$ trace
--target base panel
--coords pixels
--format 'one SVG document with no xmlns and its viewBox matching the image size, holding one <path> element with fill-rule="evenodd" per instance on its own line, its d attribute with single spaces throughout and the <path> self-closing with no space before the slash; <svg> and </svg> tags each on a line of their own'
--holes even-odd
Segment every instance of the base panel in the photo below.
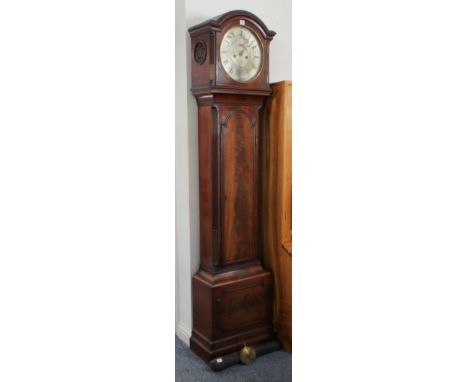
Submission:
<svg viewBox="0 0 468 382">
<path fill-rule="evenodd" d="M 245 277 L 240 277 L 219 283 L 205 277 L 200 273 L 195 274 L 192 279 L 193 289 L 193 328 L 190 343 L 190 349 L 206 362 L 216 357 L 240 350 L 244 344 L 251 345 L 270 340 L 275 338 L 272 325 L 272 303 L 273 293 L 272 276 L 270 272 L 263 270 L 259 273 Z"/>
</svg>

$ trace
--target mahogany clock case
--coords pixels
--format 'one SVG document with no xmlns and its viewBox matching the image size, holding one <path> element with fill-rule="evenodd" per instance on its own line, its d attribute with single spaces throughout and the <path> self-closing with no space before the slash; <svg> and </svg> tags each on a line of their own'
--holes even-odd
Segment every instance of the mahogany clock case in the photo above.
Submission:
<svg viewBox="0 0 468 382">
<path fill-rule="evenodd" d="M 265 99 L 271 92 L 268 75 L 269 61 L 269 43 L 274 35 L 257 16 L 245 11 L 232 11 L 190 28 L 192 55 L 192 93 L 197 98 L 198 112 L 200 224 L 200 270 L 192 277 L 192 293 L 193 327 L 190 342 L 191 349 L 207 362 L 212 358 L 238 350 L 246 343 L 251 345 L 274 338 L 272 323 L 273 305 L 273 275 L 263 267 L 259 243 L 259 133 L 262 109 Z M 262 44 L 263 64 L 256 77 L 248 82 L 236 82 L 224 70 L 220 61 L 220 44 L 225 33 L 232 27 L 241 25 L 252 30 Z"/>
</svg>

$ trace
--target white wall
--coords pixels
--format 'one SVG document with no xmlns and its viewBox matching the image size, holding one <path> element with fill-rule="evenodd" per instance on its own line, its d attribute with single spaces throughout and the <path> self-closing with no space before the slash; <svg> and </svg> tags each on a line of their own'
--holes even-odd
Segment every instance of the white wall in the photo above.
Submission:
<svg viewBox="0 0 468 382">
<path fill-rule="evenodd" d="M 270 46 L 270 81 L 291 80 L 291 2 L 283 0 L 184 0 L 176 0 L 176 29 L 175 33 L 176 53 L 176 159 L 176 323 L 176 334 L 187 344 L 191 333 L 192 322 L 191 305 L 191 275 L 198 270 L 199 260 L 199 222 L 198 199 L 198 151 L 197 128 L 197 107 L 196 102 L 190 91 L 191 82 L 190 73 L 190 42 L 187 28 L 228 11 L 239 9 L 250 11 L 262 19 L 268 28 L 277 32 Z"/>
<path fill-rule="evenodd" d="M 191 190 L 199 184 L 190 186 L 190 181 L 195 177 L 189 173 L 193 172 L 193 168 L 189 168 L 189 139 L 187 105 L 187 72 L 187 68 L 185 48 L 186 38 L 185 15 L 185 1 L 176 0 L 175 19 L 176 28 L 175 33 L 175 102 L 176 106 L 175 125 L 175 210 L 175 232 L 176 242 L 175 273 L 176 285 L 175 289 L 176 311 L 175 318 L 176 332 L 180 338 L 187 342 L 191 332 L 191 287 L 192 261 L 197 255 L 191 240 L 191 232 L 199 228 L 191 223 L 191 218 L 196 219 L 197 213 L 190 204 Z M 191 147 L 197 147 L 192 142 Z"/>
</svg>

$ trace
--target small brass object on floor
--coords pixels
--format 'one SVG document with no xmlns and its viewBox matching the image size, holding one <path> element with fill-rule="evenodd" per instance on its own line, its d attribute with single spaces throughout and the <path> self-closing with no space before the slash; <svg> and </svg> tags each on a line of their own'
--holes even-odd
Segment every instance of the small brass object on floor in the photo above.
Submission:
<svg viewBox="0 0 468 382">
<path fill-rule="evenodd" d="M 245 346 L 241 349 L 240 354 L 240 360 L 243 364 L 247 365 L 251 364 L 255 361 L 256 357 L 256 352 L 254 348 L 249 346 L 243 345 Z"/>
<path fill-rule="evenodd" d="M 281 344 L 277 341 L 270 341 L 254 345 L 251 347 L 245 346 L 241 351 L 235 352 L 222 356 L 217 357 L 211 360 L 209 364 L 213 371 L 220 371 L 236 364 L 240 362 L 244 363 L 241 359 L 241 355 L 244 348 L 249 348 L 253 350 L 253 353 L 249 351 L 248 353 L 251 358 L 254 353 L 254 361 L 258 355 L 258 357 L 271 352 L 281 349 Z"/>
</svg>

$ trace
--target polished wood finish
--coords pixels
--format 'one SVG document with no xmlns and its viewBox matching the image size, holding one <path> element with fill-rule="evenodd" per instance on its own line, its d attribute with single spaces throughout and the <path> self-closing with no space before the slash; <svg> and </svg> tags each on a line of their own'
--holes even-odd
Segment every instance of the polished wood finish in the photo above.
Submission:
<svg viewBox="0 0 468 382">
<path fill-rule="evenodd" d="M 259 249 L 259 137 L 261 126 L 261 111 L 265 99 L 271 92 L 268 80 L 268 61 L 269 43 L 274 35 L 255 15 L 245 11 L 232 11 L 190 28 L 192 55 L 192 92 L 197 99 L 198 113 L 200 206 L 200 269 L 192 278 L 193 327 L 190 343 L 191 349 L 207 362 L 214 357 L 238 350 L 246 343 L 251 345 L 274 338 L 272 323 L 273 313 L 273 281 L 271 273 L 262 266 L 262 255 Z M 256 33 L 263 47 L 264 56 L 262 69 L 256 78 L 247 83 L 237 83 L 225 73 L 220 60 L 220 45 L 224 34 L 231 27 L 240 23 Z"/>
<path fill-rule="evenodd" d="M 273 93 L 266 103 L 262 133 L 261 167 L 262 171 L 262 187 L 261 191 L 262 199 L 261 211 L 262 221 L 262 245 L 264 249 L 266 267 L 272 271 L 275 285 L 274 296 L 274 327 L 280 341 L 286 350 L 291 351 L 292 347 L 292 150 L 291 90 L 292 86 L 291 81 L 284 81 L 271 85 Z"/>
<path fill-rule="evenodd" d="M 192 56 L 191 60 L 192 64 L 192 91 L 194 95 L 213 94 L 213 93 L 226 94 L 253 94 L 267 96 L 272 92 L 269 86 L 269 44 L 275 34 L 275 32 L 268 29 L 264 23 L 256 16 L 249 12 L 245 11 L 231 11 L 190 28 Z M 220 58 L 220 47 L 223 36 L 233 25 L 239 25 L 241 20 L 244 21 L 244 26 L 249 28 L 257 34 L 262 45 L 264 56 L 262 69 L 258 76 L 253 80 L 245 83 L 239 83 L 231 79 L 224 70 Z M 202 64 L 197 63 L 195 57 L 195 47 L 198 43 L 204 44 L 207 50 L 206 59 Z"/>
<path fill-rule="evenodd" d="M 256 123 L 252 124 L 250 114 L 244 109 L 235 108 L 226 112 L 225 123 L 222 133 L 222 143 L 224 150 L 222 170 L 224 175 L 222 184 L 224 192 L 223 207 L 224 212 L 223 221 L 223 232 L 228 233 L 223 242 L 224 264 L 230 264 L 248 259 L 255 259 L 255 245 L 254 241 L 255 233 L 254 217 L 256 213 L 255 208 L 255 163 L 254 159 L 256 155 Z M 253 115 L 257 114 L 253 110 Z"/>
</svg>

